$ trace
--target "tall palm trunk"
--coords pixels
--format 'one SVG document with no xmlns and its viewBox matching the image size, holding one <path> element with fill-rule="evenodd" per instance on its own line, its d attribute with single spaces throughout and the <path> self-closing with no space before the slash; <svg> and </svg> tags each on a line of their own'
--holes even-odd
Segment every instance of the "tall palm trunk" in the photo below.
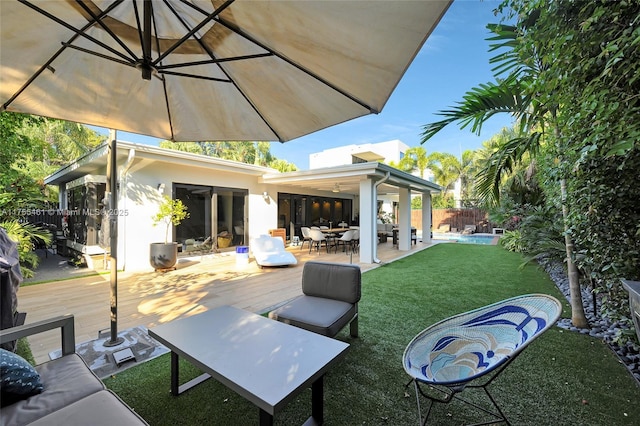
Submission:
<svg viewBox="0 0 640 426">
<path fill-rule="evenodd" d="M 580 285 L 579 280 L 579 273 L 577 267 L 573 261 L 574 245 L 569 233 L 568 218 L 568 207 L 566 201 L 567 196 L 566 183 L 566 178 L 561 178 L 560 183 L 562 206 L 562 211 L 564 226 L 564 234 L 567 258 L 566 257 L 570 292 L 570 300 L 572 315 L 572 324 L 576 327 L 583 328 L 587 328 L 588 324 L 584 310 Z"/>
<path fill-rule="evenodd" d="M 574 262 L 574 258 L 575 248 L 569 232 L 567 197 L 566 180 L 564 176 L 560 180 L 560 190 L 562 210 L 564 233 L 566 251 L 567 271 L 569 281 L 571 312 L 572 323 L 575 327 L 584 328 L 588 328 L 588 322 L 585 315 L 579 279 L 579 274 L 578 269 Z M 561 133 L 556 121 L 557 116 L 554 108 L 552 114 L 554 122 L 554 135 L 557 142 L 561 141 Z"/>
</svg>

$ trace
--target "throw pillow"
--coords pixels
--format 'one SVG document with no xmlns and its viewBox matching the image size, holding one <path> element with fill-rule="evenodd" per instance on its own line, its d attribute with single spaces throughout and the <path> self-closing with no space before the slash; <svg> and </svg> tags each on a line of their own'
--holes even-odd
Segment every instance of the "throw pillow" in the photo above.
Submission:
<svg viewBox="0 0 640 426">
<path fill-rule="evenodd" d="M 9 405 L 33 395 L 43 392 L 43 385 L 39 375 L 32 365 L 28 363 L 25 359 L 14 353 L 0 348 L 0 378 L 1 406 Z"/>
</svg>

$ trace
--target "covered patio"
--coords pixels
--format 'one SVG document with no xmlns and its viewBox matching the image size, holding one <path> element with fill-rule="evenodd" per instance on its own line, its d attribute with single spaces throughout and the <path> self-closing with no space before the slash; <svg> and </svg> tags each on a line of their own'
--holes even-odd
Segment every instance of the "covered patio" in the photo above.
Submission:
<svg viewBox="0 0 640 426">
<path fill-rule="evenodd" d="M 181 259 L 177 270 L 164 273 L 158 272 L 123 272 L 119 274 L 118 301 L 118 329 L 123 330 L 137 326 L 152 327 L 179 318 L 193 315 L 223 305 L 230 305 L 253 312 L 263 313 L 283 302 L 301 294 L 301 276 L 304 263 L 309 260 L 358 264 L 365 271 L 425 249 L 432 245 L 418 239 L 417 244 L 411 246 L 409 250 L 399 250 L 390 242 L 377 244 L 378 259 L 383 263 L 361 263 L 357 254 L 351 256 L 341 251 L 328 253 L 324 250 L 309 252 L 306 244 L 303 248 L 293 246 L 286 248 L 297 257 L 298 265 L 289 267 L 259 269 L 252 258 L 248 265 L 238 265 L 234 254 L 211 254 Z M 76 344 L 97 339 L 99 331 L 109 328 L 109 275 L 105 274 L 21 287 L 18 294 L 20 311 L 27 313 L 27 324 L 65 314 L 74 314 Z M 60 338 L 57 330 L 30 337 L 29 342 L 36 362 L 41 363 L 49 360 L 49 353 L 60 348 Z"/>
</svg>

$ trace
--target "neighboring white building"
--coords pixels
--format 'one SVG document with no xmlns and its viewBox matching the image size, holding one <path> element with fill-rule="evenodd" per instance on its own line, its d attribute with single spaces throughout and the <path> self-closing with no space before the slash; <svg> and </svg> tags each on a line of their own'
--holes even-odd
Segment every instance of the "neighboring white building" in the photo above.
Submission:
<svg viewBox="0 0 640 426">
<path fill-rule="evenodd" d="M 316 153 L 309 154 L 309 168 L 314 169 L 367 162 L 371 162 L 388 163 L 392 161 L 397 164 L 404 156 L 404 154 L 410 147 L 398 139 L 386 142 L 348 145 L 329 149 Z"/>
</svg>

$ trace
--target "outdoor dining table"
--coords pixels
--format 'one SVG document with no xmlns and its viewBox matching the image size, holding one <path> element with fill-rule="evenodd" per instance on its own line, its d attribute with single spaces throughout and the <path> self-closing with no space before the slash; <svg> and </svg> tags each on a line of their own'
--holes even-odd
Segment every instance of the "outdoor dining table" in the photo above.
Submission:
<svg viewBox="0 0 640 426">
<path fill-rule="evenodd" d="M 326 228 L 324 229 L 322 228 L 320 229 L 323 233 L 328 234 L 341 234 L 350 229 L 348 228 Z"/>
</svg>

